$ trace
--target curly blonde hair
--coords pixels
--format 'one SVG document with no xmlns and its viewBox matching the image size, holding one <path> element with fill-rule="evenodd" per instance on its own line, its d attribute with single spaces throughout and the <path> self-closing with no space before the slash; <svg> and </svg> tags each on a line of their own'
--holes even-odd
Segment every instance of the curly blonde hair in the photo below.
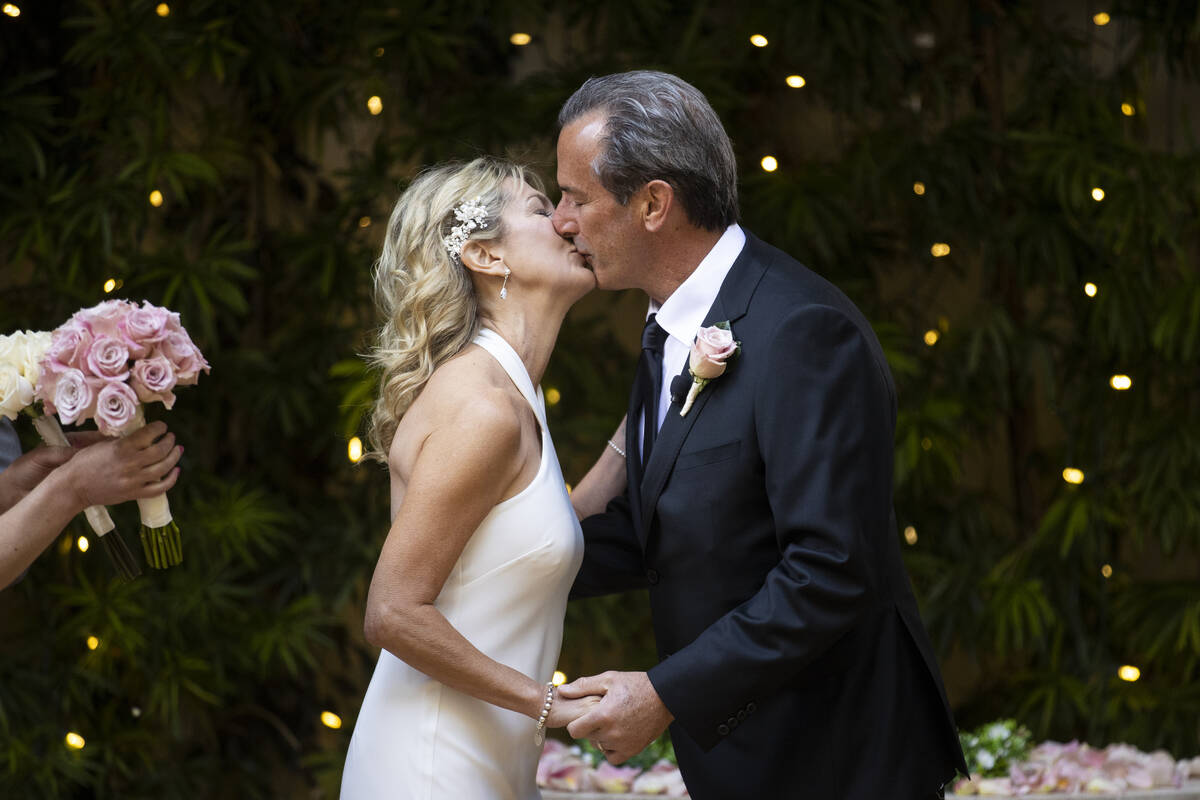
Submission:
<svg viewBox="0 0 1200 800">
<path fill-rule="evenodd" d="M 373 269 L 375 292 L 384 322 L 367 357 L 372 366 L 380 370 L 380 391 L 368 423 L 369 458 L 385 462 L 396 428 L 437 367 L 462 350 L 479 330 L 477 301 L 468 270 L 446 250 L 443 240 L 457 223 L 453 212 L 462 203 L 478 197 L 487 211 L 486 225 L 471 231 L 469 239 L 482 240 L 500 239 L 504 233 L 500 214 L 510 199 L 505 180 L 528 183 L 541 191 L 541 181 L 525 166 L 484 156 L 467 163 L 449 163 L 429 168 L 418 175 L 398 200 L 390 217 L 381 254 Z"/>
</svg>

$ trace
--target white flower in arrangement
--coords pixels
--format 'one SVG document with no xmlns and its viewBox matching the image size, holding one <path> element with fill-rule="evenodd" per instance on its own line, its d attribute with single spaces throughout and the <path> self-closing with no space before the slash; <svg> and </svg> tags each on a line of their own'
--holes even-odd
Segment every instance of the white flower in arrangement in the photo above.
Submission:
<svg viewBox="0 0 1200 800">
<path fill-rule="evenodd" d="M 14 420 L 18 414 L 34 401 L 34 387 L 20 372 L 16 367 L 10 364 L 0 364 L 0 415 L 10 420 Z"/>
<path fill-rule="evenodd" d="M 48 332 L 19 331 L 12 334 L 0 337 L 0 416 L 4 416 L 11 420 L 33 402 L 41 371 L 39 363 L 49 346 L 51 337 Z"/>
<path fill-rule="evenodd" d="M 990 769 L 995 765 L 996 761 L 995 756 L 985 749 L 981 749 L 976 752 L 976 761 L 980 767 L 986 770 Z"/>
<path fill-rule="evenodd" d="M 985 736 L 994 740 L 1002 740 L 1007 738 L 1011 735 L 1012 731 L 1010 727 L 1002 723 L 992 723 L 986 730 Z"/>
</svg>

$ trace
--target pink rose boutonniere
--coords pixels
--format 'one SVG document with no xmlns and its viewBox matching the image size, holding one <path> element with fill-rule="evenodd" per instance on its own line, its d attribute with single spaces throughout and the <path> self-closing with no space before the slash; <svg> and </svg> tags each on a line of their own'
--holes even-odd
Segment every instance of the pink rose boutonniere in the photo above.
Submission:
<svg viewBox="0 0 1200 800">
<path fill-rule="evenodd" d="M 725 321 L 699 330 L 692 346 L 689 358 L 689 372 L 692 378 L 692 384 L 680 412 L 680 416 L 686 416 L 698 395 L 708 383 L 724 374 L 730 360 L 740 353 L 741 344 L 734 339 L 729 322 Z"/>
</svg>

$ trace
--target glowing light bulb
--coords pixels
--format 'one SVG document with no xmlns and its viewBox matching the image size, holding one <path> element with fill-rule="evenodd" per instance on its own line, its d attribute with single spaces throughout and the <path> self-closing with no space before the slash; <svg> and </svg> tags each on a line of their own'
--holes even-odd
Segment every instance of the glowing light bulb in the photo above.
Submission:
<svg viewBox="0 0 1200 800">
<path fill-rule="evenodd" d="M 913 191 L 916 195 L 921 196 L 925 194 L 926 188 L 923 182 L 918 181 L 913 183 Z"/>
<path fill-rule="evenodd" d="M 104 283 L 103 289 L 105 293 L 110 293 L 116 288 L 117 284 L 115 279 L 110 278 Z"/>
<path fill-rule="evenodd" d="M 750 37 L 750 42 L 756 47 L 764 47 L 768 45 L 768 41 L 766 37 L 760 34 L 755 34 Z"/>
<path fill-rule="evenodd" d="M 358 224 L 359 228 L 364 228 L 369 227 L 372 223 L 371 216 L 364 216 L 359 219 Z"/>
<path fill-rule="evenodd" d="M 776 158 L 770 155 L 763 157 L 760 163 L 763 170 L 769 172 L 775 171 L 778 167 L 778 162 Z"/>
<path fill-rule="evenodd" d="M 94 636 L 88 636 L 86 640 L 86 644 L 89 650 L 96 650 L 100 646 L 100 642 L 99 638 L 93 635 Z"/>
<path fill-rule="evenodd" d="M 530 43 L 532 38 L 530 34 L 522 32 L 515 32 L 510 37 L 510 41 L 513 45 L 520 46 L 524 46 Z"/>
<path fill-rule="evenodd" d="M 1121 391 L 1128 390 L 1132 384 L 1131 378 L 1129 376 L 1122 374 L 1114 374 L 1110 379 L 1110 385 L 1115 390 Z"/>
<path fill-rule="evenodd" d="M 1085 479 L 1084 472 L 1078 468 L 1068 467 L 1063 470 L 1062 474 L 1064 481 L 1074 485 L 1078 485 L 1083 483 Z"/>
<path fill-rule="evenodd" d="M 903 534 L 906 542 L 910 545 L 915 545 L 918 540 L 918 535 L 915 527 L 910 525 L 905 528 Z"/>
<path fill-rule="evenodd" d="M 1121 109 L 1122 113 L 1126 116 L 1135 116 L 1135 111 L 1134 106 L 1128 102 L 1123 102 L 1121 105 Z"/>
<path fill-rule="evenodd" d="M 363 453 L 363 448 L 361 439 L 356 436 L 350 439 L 348 443 L 348 457 L 353 463 L 357 463 L 361 460 Z"/>
<path fill-rule="evenodd" d="M 1101 568 L 1101 573 L 1103 577 L 1107 579 L 1111 577 L 1113 573 L 1113 567 L 1109 564 L 1104 564 Z"/>
<path fill-rule="evenodd" d="M 1105 26 L 1112 20 L 1109 14 L 1105 12 L 1098 12 L 1093 17 L 1093 21 L 1096 26 Z"/>
<path fill-rule="evenodd" d="M 545 400 L 548 405 L 553 406 L 560 402 L 561 398 L 561 394 L 559 390 L 552 387 L 545 391 Z"/>
<path fill-rule="evenodd" d="M 382 57 L 385 52 L 385 47 L 378 47 L 374 52 L 374 57 Z"/>
<path fill-rule="evenodd" d="M 1094 297 L 1098 294 L 1098 289 L 1097 285 L 1091 282 L 1087 282 L 1084 286 L 1084 293 L 1089 297 Z"/>
<path fill-rule="evenodd" d="M 156 10 L 157 15 L 161 17 L 167 17 L 170 13 L 170 6 L 166 3 L 161 3 L 157 5 Z"/>
<path fill-rule="evenodd" d="M 560 686 L 567 682 L 567 676 L 561 671 L 556 670 L 553 674 L 551 683 L 556 686 Z"/>
<path fill-rule="evenodd" d="M 1118 677 L 1123 680 L 1129 682 L 1136 682 L 1140 677 L 1140 669 L 1135 666 L 1129 665 L 1123 665 L 1118 670 Z"/>
<path fill-rule="evenodd" d="M 20 16 L 21 11 L 19 7 L 10 3 L 3 4 L 2 10 L 4 14 L 14 18 Z"/>
<path fill-rule="evenodd" d="M 1103 189 L 1099 187 L 1094 187 L 1091 191 L 1091 195 L 1093 199 L 1097 202 L 1102 201 L 1105 197 L 1105 193 Z"/>
<path fill-rule="evenodd" d="M 928 437 L 924 437 L 921 442 L 921 446 L 923 450 L 928 451 L 932 450 L 933 444 L 932 439 Z"/>
<path fill-rule="evenodd" d="M 156 189 L 151 191 L 148 197 L 149 203 L 154 207 L 162 207 L 164 200 L 162 192 Z"/>
<path fill-rule="evenodd" d="M 790 88 L 801 88 L 805 86 L 806 82 L 805 78 L 799 75 L 794 74 L 786 77 L 785 81 Z"/>
<path fill-rule="evenodd" d="M 73 749 L 78 750 L 82 749 L 86 743 L 83 737 L 77 733 L 73 732 L 69 732 L 66 734 L 65 741 L 67 746 Z"/>
<path fill-rule="evenodd" d="M 926 345 L 931 346 L 936 344 L 940 337 L 938 331 L 930 328 L 924 335 L 924 341 Z"/>
<path fill-rule="evenodd" d="M 382 102 L 380 97 L 376 95 L 369 98 L 366 105 L 369 111 L 372 115 L 379 115 L 382 111 L 383 107 Z"/>
<path fill-rule="evenodd" d="M 321 722 L 326 726 L 332 729 L 340 729 L 342 722 L 340 716 L 330 711 L 323 711 L 320 716 Z"/>
<path fill-rule="evenodd" d="M 90 543 L 86 536 L 79 536 L 76 543 L 78 548 L 81 552 L 85 552 L 88 550 Z"/>
<path fill-rule="evenodd" d="M 944 257 L 950 253 L 950 246 L 946 243 L 934 243 L 931 247 L 931 254 L 935 257 Z"/>
<path fill-rule="evenodd" d="M 130 710 L 131 715 L 135 718 L 140 718 L 142 711 L 140 707 L 136 706 L 132 706 Z"/>
</svg>

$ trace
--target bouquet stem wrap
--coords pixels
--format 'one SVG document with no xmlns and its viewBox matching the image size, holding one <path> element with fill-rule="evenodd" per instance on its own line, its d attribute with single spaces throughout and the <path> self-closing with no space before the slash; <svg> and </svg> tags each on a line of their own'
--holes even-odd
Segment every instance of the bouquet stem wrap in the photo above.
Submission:
<svg viewBox="0 0 1200 800">
<path fill-rule="evenodd" d="M 88 506 L 84 512 L 87 522 L 100 541 L 112 564 L 120 576 L 128 580 L 138 577 L 141 571 L 127 545 L 116 530 L 113 520 L 104 506 Z M 63 447 L 71 446 L 56 418 L 52 415 L 39 415 L 33 417 L 33 423 L 43 441 L 49 445 Z"/>
<path fill-rule="evenodd" d="M 156 570 L 179 565 L 183 560 L 179 527 L 174 523 L 166 493 L 156 496 L 137 500 L 141 521 L 140 536 L 147 563 Z M 125 429 L 121 431 L 123 436 L 128 436 L 146 425 L 143 409 L 139 406 L 134 418 Z"/>
</svg>

